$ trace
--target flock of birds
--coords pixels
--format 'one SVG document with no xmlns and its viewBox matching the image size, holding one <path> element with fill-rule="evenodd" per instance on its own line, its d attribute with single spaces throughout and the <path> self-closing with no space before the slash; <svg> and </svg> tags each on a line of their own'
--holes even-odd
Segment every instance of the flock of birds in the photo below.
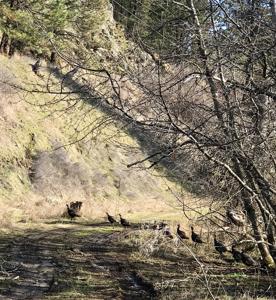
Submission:
<svg viewBox="0 0 276 300">
<path fill-rule="evenodd" d="M 239 251 L 236 244 L 233 244 L 230 250 L 220 241 L 217 238 L 214 234 L 214 248 L 221 256 L 225 254 L 223 253 L 230 252 L 232 255 L 235 262 L 241 262 L 247 266 L 258 266 L 257 262 L 249 255 L 243 251 Z M 165 236 L 173 240 L 174 237 L 166 223 L 162 222 L 158 223 L 155 220 L 154 224 L 149 225 L 149 224 L 144 225 L 144 229 L 161 230 Z M 70 205 L 66 204 L 67 208 L 67 212 L 72 221 L 76 217 L 81 217 L 80 211 L 82 206 L 82 202 L 78 201 L 74 202 L 71 202 Z M 243 226 L 245 222 L 244 216 L 240 215 L 233 211 L 227 211 L 227 216 L 232 222 L 234 224 L 238 226 Z M 110 224 L 114 226 L 115 223 L 120 223 L 124 228 L 132 227 L 130 223 L 127 219 L 123 218 L 121 214 L 119 214 L 120 220 L 119 222 L 115 219 L 115 217 L 106 212 L 107 218 Z M 191 226 L 191 238 L 195 245 L 202 244 L 206 243 L 198 233 L 196 233 L 193 226 Z M 181 240 L 188 240 L 189 238 L 185 231 L 180 229 L 180 224 L 177 225 L 176 236 Z"/>
</svg>

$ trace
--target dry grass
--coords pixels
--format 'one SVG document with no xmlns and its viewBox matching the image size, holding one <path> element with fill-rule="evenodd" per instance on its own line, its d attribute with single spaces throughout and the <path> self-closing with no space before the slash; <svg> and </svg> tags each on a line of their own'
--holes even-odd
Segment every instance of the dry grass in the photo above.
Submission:
<svg viewBox="0 0 276 300">
<path fill-rule="evenodd" d="M 2 81 L 19 84 L 26 82 L 40 83 L 41 79 L 32 73 L 29 64 L 33 62 L 29 57 L 16 57 L 11 60 L 1 55 L 0 60 L 3 72 L 0 76 L 0 109 L 1 113 L 0 122 L 1 129 L 0 144 L 0 179 L 2 207 L 0 214 L 1 223 L 4 227 L 21 222 L 39 221 L 41 219 L 58 218 L 65 212 L 65 204 L 72 201 L 83 201 L 83 219 L 102 219 L 107 211 L 115 215 L 121 213 L 133 222 L 142 221 L 152 221 L 156 219 L 162 219 L 171 221 L 174 227 L 180 221 L 187 230 L 189 225 L 181 213 L 181 209 L 168 188 L 178 190 L 177 185 L 165 179 L 162 174 L 155 171 L 149 172 L 145 170 L 128 169 L 127 165 L 137 159 L 141 159 L 144 155 L 137 142 L 123 131 L 111 123 L 103 129 L 100 134 L 87 143 L 82 142 L 53 152 L 52 149 L 69 141 L 74 132 L 70 122 L 75 118 L 79 120 L 81 115 L 79 110 L 72 112 L 69 117 L 65 115 L 59 116 L 43 110 L 26 102 L 37 103 L 49 102 L 52 98 L 46 94 L 28 94 L 16 91 Z M 103 118 L 103 113 L 94 109 L 87 115 L 82 126 L 96 118 Z M 190 194 L 184 193 L 181 197 L 188 203 L 196 202 Z M 35 142 L 31 142 L 31 136 L 34 132 Z"/>
<path fill-rule="evenodd" d="M 273 276 L 265 275 L 257 269 L 245 267 L 241 264 L 234 263 L 230 254 L 226 254 L 226 259 L 221 259 L 214 249 L 212 244 L 195 247 L 191 241 L 186 241 L 182 244 L 175 235 L 173 240 L 167 238 L 159 231 L 143 230 L 128 233 L 128 239 L 124 239 L 122 242 L 136 249 L 131 255 L 130 260 L 139 269 L 142 276 L 148 280 L 154 283 L 155 288 L 159 291 L 159 299 L 248 299 L 273 299 L 275 284 L 275 280 Z"/>
</svg>

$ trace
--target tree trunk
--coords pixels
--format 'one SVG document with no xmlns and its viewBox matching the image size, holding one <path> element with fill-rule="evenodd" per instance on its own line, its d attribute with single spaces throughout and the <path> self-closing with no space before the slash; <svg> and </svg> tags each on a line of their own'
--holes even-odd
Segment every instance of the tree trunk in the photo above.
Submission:
<svg viewBox="0 0 276 300">
<path fill-rule="evenodd" d="M 4 32 L 1 39 L 0 46 L 0 53 L 8 54 L 6 53 L 8 53 L 9 39 L 8 35 Z"/>
<path fill-rule="evenodd" d="M 276 0 L 271 0 L 271 8 L 272 18 L 272 22 L 276 28 Z"/>
<path fill-rule="evenodd" d="M 264 262 L 267 267 L 275 269 L 275 263 L 272 257 L 268 248 L 264 242 L 264 241 L 261 230 L 258 226 L 256 214 L 255 210 L 248 195 L 243 195 L 244 201 L 244 205 L 250 221 L 252 225 L 254 236 L 258 244 L 258 247 Z M 242 194 L 244 194 L 243 191 Z"/>
<path fill-rule="evenodd" d="M 14 55 L 16 48 L 16 43 L 17 45 L 16 41 L 12 40 L 11 40 L 9 49 L 8 53 L 9 57 L 12 57 Z"/>
<path fill-rule="evenodd" d="M 258 244 L 258 247 L 263 260 L 266 266 L 270 268 L 275 269 L 275 263 L 266 244 L 265 243 L 262 232 L 258 225 L 256 213 L 256 211 L 254 207 L 250 196 L 248 192 L 243 189 L 242 189 L 241 193 L 243 202 L 244 203 L 244 207 L 246 211 L 254 233 L 254 237 Z M 235 170 L 239 177 L 244 181 L 244 178 L 242 170 L 242 164 L 240 164 L 237 158 L 233 158 L 233 159 Z"/>
</svg>

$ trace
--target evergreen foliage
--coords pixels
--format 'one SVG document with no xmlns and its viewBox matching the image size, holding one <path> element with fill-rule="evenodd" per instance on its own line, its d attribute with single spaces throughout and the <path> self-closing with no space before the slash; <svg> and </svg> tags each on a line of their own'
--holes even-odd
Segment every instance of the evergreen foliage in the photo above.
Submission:
<svg viewBox="0 0 276 300">
<path fill-rule="evenodd" d="M 28 0 L 24 1 L 16 0 L 0 0 L 0 30 L 2 33 L 2 38 L 0 48 L 0 52 L 12 55 L 15 49 L 25 52 L 30 51 L 37 55 L 49 56 L 57 47 L 60 51 L 66 48 L 69 42 L 78 35 L 78 38 L 85 38 L 88 43 L 91 38 L 91 33 L 96 24 L 99 24 L 101 19 L 97 14 L 106 2 L 103 0 L 86 1 L 77 0 L 73 1 L 67 0 Z"/>
</svg>

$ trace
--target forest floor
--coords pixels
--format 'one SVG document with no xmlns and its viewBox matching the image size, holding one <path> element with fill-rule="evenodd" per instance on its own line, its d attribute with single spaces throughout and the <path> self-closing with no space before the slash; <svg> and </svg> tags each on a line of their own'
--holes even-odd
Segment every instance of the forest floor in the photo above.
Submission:
<svg viewBox="0 0 276 300">
<path fill-rule="evenodd" d="M 170 240 L 163 237 L 161 232 L 150 230 L 140 230 L 138 225 L 128 229 L 123 229 L 118 226 L 113 227 L 105 222 L 94 223 L 83 221 L 54 220 L 43 224 L 35 224 L 30 230 L 30 224 L 22 224 L 21 228 L 8 233 L 2 233 L 0 237 L 0 299 L 239 299 L 276 299 L 276 281 L 274 276 L 262 273 L 258 270 L 247 268 L 241 265 L 234 264 L 230 256 L 221 260 L 218 255 L 214 253 L 209 254 L 209 248 L 196 249 L 190 242 L 183 244 L 176 239 Z M 150 250 L 154 240 L 160 242 L 160 246 L 148 255 L 146 250 Z"/>
</svg>

